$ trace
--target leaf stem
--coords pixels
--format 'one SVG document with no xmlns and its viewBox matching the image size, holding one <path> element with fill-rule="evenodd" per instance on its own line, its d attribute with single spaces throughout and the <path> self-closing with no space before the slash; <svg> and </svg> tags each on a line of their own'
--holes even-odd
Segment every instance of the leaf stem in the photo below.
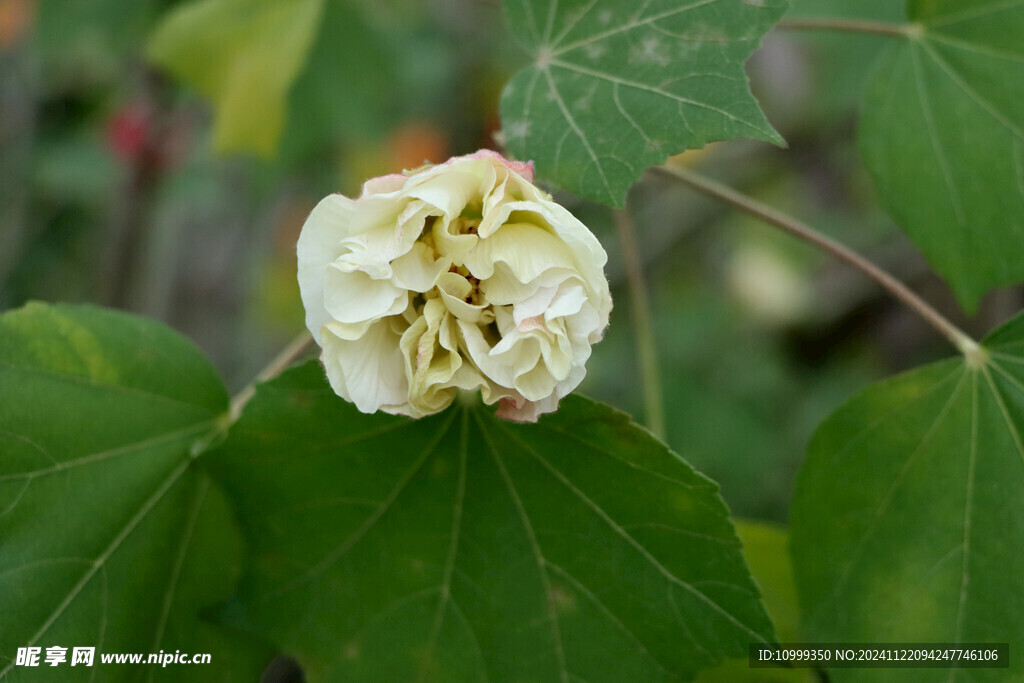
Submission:
<svg viewBox="0 0 1024 683">
<path fill-rule="evenodd" d="M 913 34 L 914 26 L 910 24 L 902 25 L 860 20 L 840 18 L 793 18 L 780 21 L 775 26 L 780 29 L 799 30 L 825 30 L 864 33 L 894 37 L 907 37 Z"/>
<path fill-rule="evenodd" d="M 300 334 L 262 369 L 251 382 L 241 389 L 231 400 L 229 412 L 229 420 L 233 423 L 239 418 L 245 406 L 255 393 L 256 384 L 271 379 L 279 374 L 307 351 L 314 341 L 312 336 L 307 330 Z"/>
<path fill-rule="evenodd" d="M 903 284 L 888 273 L 855 252 L 790 216 L 738 192 L 721 183 L 679 166 L 660 166 L 656 169 L 709 196 L 716 198 L 761 220 L 777 227 L 805 241 L 862 272 L 876 282 L 923 318 L 926 322 L 949 340 L 955 348 L 972 361 L 979 357 L 980 349 L 978 343 Z"/>
<path fill-rule="evenodd" d="M 660 383 L 660 376 L 652 320 L 643 269 L 629 215 L 625 210 L 615 211 L 615 216 L 622 256 L 625 265 L 630 295 L 638 357 L 640 365 L 647 427 L 655 436 L 664 441 L 665 437 L 664 411 Z"/>
</svg>

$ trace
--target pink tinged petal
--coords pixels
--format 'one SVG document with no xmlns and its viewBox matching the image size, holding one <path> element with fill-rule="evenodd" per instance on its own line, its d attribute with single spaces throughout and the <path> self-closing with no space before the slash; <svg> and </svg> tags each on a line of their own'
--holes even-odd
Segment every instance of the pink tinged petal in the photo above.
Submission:
<svg viewBox="0 0 1024 683">
<path fill-rule="evenodd" d="M 557 380 L 544 364 L 537 364 L 517 377 L 514 386 L 523 396 L 530 400 L 539 401 L 553 394 Z"/>
<path fill-rule="evenodd" d="M 396 193 L 403 188 L 409 177 L 404 174 L 396 173 L 370 179 L 363 184 L 360 197 L 364 197 L 372 195 Z"/>
<path fill-rule="evenodd" d="M 532 183 L 534 179 L 534 166 L 532 161 L 524 162 L 510 160 L 506 159 L 499 153 L 488 149 L 481 149 L 474 153 L 463 157 L 458 157 L 455 159 L 486 159 L 499 162 Z"/>
<path fill-rule="evenodd" d="M 363 272 L 347 272 L 331 264 L 324 272 L 325 283 L 324 308 L 336 320 L 343 323 L 354 323 L 381 318 L 402 313 L 408 304 L 408 292 L 396 286 L 388 280 L 375 280 Z"/>
<path fill-rule="evenodd" d="M 388 412 L 395 412 L 407 402 L 408 386 L 404 373 L 398 335 L 387 321 L 380 321 L 368 329 L 365 335 L 356 340 L 344 340 L 330 333 L 330 328 L 325 328 L 322 359 L 327 375 L 332 387 L 338 395 L 354 403 L 361 412 L 370 413 L 383 409 Z"/>
<path fill-rule="evenodd" d="M 525 318 L 519 321 L 516 328 L 521 332 L 527 332 L 538 329 L 541 329 L 545 327 L 544 315 L 536 315 L 536 316 Z"/>
<path fill-rule="evenodd" d="M 540 401 L 530 401 L 525 399 L 503 398 L 495 415 L 501 419 L 524 423 L 535 423 L 542 414 L 553 412 L 557 409 L 559 398 L 550 397 Z"/>
<path fill-rule="evenodd" d="M 505 162 L 509 167 L 512 170 L 527 181 L 531 183 L 534 181 L 534 165 L 532 161 L 522 162 L 505 160 Z"/>
</svg>

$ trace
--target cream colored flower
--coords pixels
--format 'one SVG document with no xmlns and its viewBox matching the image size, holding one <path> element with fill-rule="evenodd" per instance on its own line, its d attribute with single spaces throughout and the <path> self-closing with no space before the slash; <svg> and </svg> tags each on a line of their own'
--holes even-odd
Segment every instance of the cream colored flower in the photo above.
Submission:
<svg viewBox="0 0 1024 683">
<path fill-rule="evenodd" d="M 612 304 L 603 268 L 608 257 L 590 230 L 533 184 L 533 165 L 509 161 L 486 149 L 433 167 L 369 180 L 356 200 L 335 194 L 327 197 L 311 212 L 298 241 L 298 277 L 308 328 L 322 348 L 322 361 L 333 390 L 365 412 L 382 411 L 418 417 L 440 412 L 452 402 L 458 390 L 479 389 L 486 404 L 501 401 L 499 416 L 527 422 L 556 409 L 558 401 L 581 383 L 593 343 L 601 340 Z"/>
</svg>

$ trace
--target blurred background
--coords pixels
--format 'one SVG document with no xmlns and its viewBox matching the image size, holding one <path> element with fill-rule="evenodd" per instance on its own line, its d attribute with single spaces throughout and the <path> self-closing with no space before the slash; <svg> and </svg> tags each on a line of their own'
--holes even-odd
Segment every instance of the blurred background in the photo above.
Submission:
<svg viewBox="0 0 1024 683">
<path fill-rule="evenodd" d="M 94 303 L 161 319 L 205 349 L 234 392 L 304 327 L 295 275 L 295 240 L 309 210 L 330 192 L 357 193 L 363 179 L 497 145 L 499 96 L 504 83 L 526 59 L 504 28 L 498 0 L 327 0 L 306 61 L 288 92 L 287 111 L 279 141 L 264 153 L 216 153 L 211 102 L 146 59 L 146 46 L 160 23 L 186 3 L 169 0 L 0 0 L 0 311 L 33 299 Z M 858 273 L 743 215 L 694 194 L 667 177 L 650 173 L 631 191 L 628 204 L 650 299 L 669 444 L 721 486 L 726 500 L 738 515 L 785 521 L 793 479 L 814 426 L 846 397 L 875 379 L 951 353 L 944 341 Z M 945 286 L 879 208 L 855 147 L 857 105 L 869 68 L 887 38 L 779 30 L 772 33 L 748 65 L 755 93 L 789 148 L 731 141 L 688 153 L 677 159 L 794 215 L 881 264 L 973 334 L 980 334 L 1024 306 L 1019 290 L 993 292 L 973 319 L 964 319 Z M 607 208 L 556 193 L 598 236 L 610 254 L 608 270 L 616 305 L 605 341 L 596 346 L 583 392 L 625 410 L 642 422 L 646 418 L 631 303 L 613 213 Z M 902 21 L 902 3 L 888 0 L 801 0 L 793 13 Z M 236 5 L 240 0 L 201 0 Z"/>
</svg>

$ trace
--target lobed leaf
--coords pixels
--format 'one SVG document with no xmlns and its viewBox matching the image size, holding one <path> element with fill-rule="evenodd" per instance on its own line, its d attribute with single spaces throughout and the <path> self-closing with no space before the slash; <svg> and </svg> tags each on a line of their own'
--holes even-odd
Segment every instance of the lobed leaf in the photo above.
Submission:
<svg viewBox="0 0 1024 683">
<path fill-rule="evenodd" d="M 685 149 L 698 148 L 711 141 L 744 138 L 783 143 L 766 119 L 750 91 L 743 64 L 788 6 L 787 0 L 644 0 L 504 0 L 509 26 L 529 53 L 534 63 L 515 75 L 503 92 L 501 107 L 503 134 L 508 147 L 518 158 L 535 160 L 540 176 L 578 194 L 615 206 L 623 206 L 628 187 L 648 168 Z"/>
<path fill-rule="evenodd" d="M 311 679 L 347 681 L 510 680 L 656 681 L 686 679 L 725 656 L 746 653 L 747 643 L 773 637 L 716 486 L 620 413 L 577 396 L 565 399 L 559 411 L 530 426 L 500 422 L 485 409 L 457 403 L 446 412 L 423 420 L 363 414 L 333 394 L 315 361 L 292 370 L 260 388 L 224 445 L 210 456 L 211 470 L 236 500 L 253 551 L 252 566 L 230 611 L 238 625 L 269 633 L 285 651 L 298 657 Z"/>
<path fill-rule="evenodd" d="M 875 180 L 882 201 L 939 273 L 948 281 L 962 305 L 973 312 L 981 296 L 991 288 L 1024 281 L 1024 263 L 1010 246 L 1024 241 L 1024 80 L 1020 77 L 1024 56 L 1024 4 L 1002 0 L 918 0 L 909 2 L 908 13 L 914 23 L 907 39 L 887 49 L 872 79 L 865 103 L 859 138 L 863 157 Z"/>
<path fill-rule="evenodd" d="M 1024 447 L 1024 319 L 1021 315 L 984 340 L 984 361 L 949 360 L 916 370 L 866 389 L 825 421 L 810 443 L 807 461 L 799 477 L 792 515 L 792 553 L 808 640 L 820 642 L 889 642 L 1010 643 L 1011 653 L 1024 648 Z M 1003 681 L 1024 679 L 1024 662 L 1011 656 L 1010 669 L 962 669 L 941 673 L 934 669 L 871 670 L 837 669 L 830 673 L 836 681 Z"/>
<path fill-rule="evenodd" d="M 0 316 L 0 612 L 0 678 L 18 681 L 41 670 L 15 666 L 15 654 L 20 647 L 46 647 L 67 647 L 67 661 L 55 670 L 61 681 L 178 677 L 174 667 L 101 665 L 100 653 L 210 653 L 211 665 L 189 666 L 189 680 L 255 680 L 270 651 L 199 619 L 199 610 L 227 595 L 240 570 L 240 536 L 224 496 L 194 464 L 197 453 L 217 430 L 228 403 L 225 388 L 208 362 L 190 343 L 158 323 L 89 307 L 32 305 Z M 96 647 L 94 666 L 70 666 L 72 647 Z"/>
<path fill-rule="evenodd" d="M 772 620 L 779 642 L 800 642 L 798 604 L 790 557 L 788 551 L 788 534 L 786 529 L 769 522 L 735 519 L 735 528 L 743 546 L 743 552 L 753 577 L 761 592 L 765 606 Z M 750 667 L 748 656 L 746 652 L 742 657 L 727 660 L 717 667 L 701 672 L 695 683 L 817 683 L 816 671 L 806 668 L 789 668 L 767 669 Z"/>
</svg>

